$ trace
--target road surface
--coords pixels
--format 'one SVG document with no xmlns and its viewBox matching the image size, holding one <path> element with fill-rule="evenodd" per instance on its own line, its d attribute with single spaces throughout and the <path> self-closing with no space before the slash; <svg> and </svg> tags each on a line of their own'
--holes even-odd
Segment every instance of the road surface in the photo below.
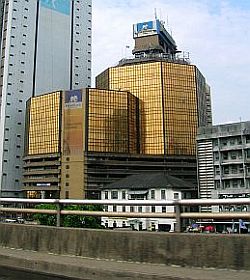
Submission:
<svg viewBox="0 0 250 280">
<path fill-rule="evenodd" d="M 20 270 L 12 269 L 5 267 L 0 267 L 0 280 L 67 280 L 71 279 L 72 280 L 73 278 L 64 277 L 60 277 L 42 274 L 38 273 L 34 273 Z"/>
</svg>

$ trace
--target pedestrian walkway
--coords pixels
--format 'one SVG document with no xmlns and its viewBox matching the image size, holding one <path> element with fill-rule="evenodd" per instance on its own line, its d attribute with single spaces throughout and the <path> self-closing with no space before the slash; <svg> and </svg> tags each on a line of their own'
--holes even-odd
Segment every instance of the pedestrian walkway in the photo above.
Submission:
<svg viewBox="0 0 250 280">
<path fill-rule="evenodd" d="M 66 256 L 30 251 L 0 247 L 0 267 L 6 267 L 40 273 L 65 277 L 70 277 L 70 279 L 101 280 L 119 280 L 117 279 L 129 280 L 133 279 L 140 280 L 208 280 L 220 279 L 235 280 L 249 280 L 250 271 L 240 271 L 216 269 L 192 268 L 140 263 L 119 262 L 110 260 L 102 260 L 71 256 Z"/>
</svg>

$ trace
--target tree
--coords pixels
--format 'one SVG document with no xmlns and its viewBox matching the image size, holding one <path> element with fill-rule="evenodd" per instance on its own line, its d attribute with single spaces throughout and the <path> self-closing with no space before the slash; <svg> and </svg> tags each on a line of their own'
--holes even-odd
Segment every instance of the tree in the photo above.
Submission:
<svg viewBox="0 0 250 280">
<path fill-rule="evenodd" d="M 100 217 L 85 216 L 75 215 L 64 215 L 62 216 L 61 217 L 61 226 L 66 227 L 87 228 L 103 228 Z M 33 218 L 38 221 L 41 225 L 54 226 L 56 226 L 56 215 L 46 214 L 38 214 L 33 214 Z M 87 211 L 103 211 L 102 206 L 96 205 L 68 205 L 70 206 L 66 206 L 62 209 L 67 210 L 71 210 L 80 211 L 78 210 Z M 41 204 L 34 207 L 37 209 L 51 209 L 55 210 L 56 206 L 55 205 L 45 204 Z"/>
</svg>

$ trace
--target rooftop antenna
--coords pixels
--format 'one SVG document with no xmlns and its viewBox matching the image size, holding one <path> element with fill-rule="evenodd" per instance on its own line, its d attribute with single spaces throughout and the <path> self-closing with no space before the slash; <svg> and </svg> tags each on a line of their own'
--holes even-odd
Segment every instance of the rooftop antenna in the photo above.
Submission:
<svg viewBox="0 0 250 280">
<path fill-rule="evenodd" d="M 167 19 L 166 23 L 167 31 L 170 32 L 170 28 L 168 15 L 167 14 Z M 172 32 L 172 31 L 171 30 L 171 32 Z"/>
<path fill-rule="evenodd" d="M 158 19 L 157 14 L 157 10 L 158 9 L 154 8 L 154 16 L 156 21 Z"/>
</svg>

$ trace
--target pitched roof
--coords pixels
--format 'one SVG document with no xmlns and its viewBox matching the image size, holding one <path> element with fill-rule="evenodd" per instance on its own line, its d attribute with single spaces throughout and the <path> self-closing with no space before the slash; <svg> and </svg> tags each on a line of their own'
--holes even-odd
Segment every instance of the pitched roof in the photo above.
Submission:
<svg viewBox="0 0 250 280">
<path fill-rule="evenodd" d="M 132 175 L 115 182 L 112 183 L 107 186 L 103 187 L 103 189 L 140 189 L 161 188 L 177 189 L 184 190 L 194 190 L 195 188 L 194 184 L 191 183 L 183 180 L 176 177 L 171 176 L 164 173 L 153 173 L 147 172 L 149 173 L 145 173 L 136 175 Z"/>
</svg>

